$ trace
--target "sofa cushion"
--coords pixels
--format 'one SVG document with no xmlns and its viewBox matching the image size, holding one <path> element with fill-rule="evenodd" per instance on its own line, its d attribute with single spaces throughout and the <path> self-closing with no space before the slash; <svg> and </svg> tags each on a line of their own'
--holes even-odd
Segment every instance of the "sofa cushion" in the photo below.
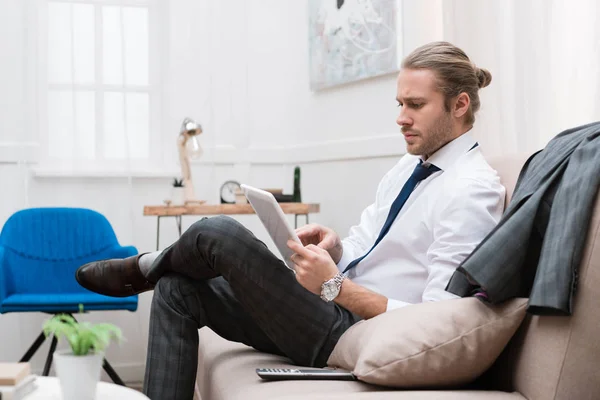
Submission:
<svg viewBox="0 0 600 400">
<path fill-rule="evenodd" d="M 255 373 L 255 368 L 289 368 L 293 367 L 286 358 L 256 351 L 245 345 L 225 340 L 209 329 L 205 327 L 199 331 L 199 360 L 197 381 L 201 395 L 199 400 L 237 400 L 268 399 L 296 400 L 305 399 L 317 400 L 348 399 L 376 399 L 385 400 L 389 399 L 452 400 L 526 400 L 517 393 L 454 390 L 450 391 L 402 391 L 366 384 L 361 382 L 339 381 L 277 381 L 269 382 L 261 380 Z"/>
<path fill-rule="evenodd" d="M 202 400 L 241 400 L 282 398 L 286 395 L 297 395 L 312 399 L 314 394 L 321 393 L 329 394 L 334 393 L 347 393 L 380 390 L 380 388 L 357 381 L 279 381 L 267 382 L 258 377 L 255 372 L 255 368 L 291 368 L 289 359 L 279 356 L 259 352 L 245 345 L 225 340 L 208 328 L 204 328 L 199 331 L 199 362 L 197 374 L 197 380 Z"/>
<path fill-rule="evenodd" d="M 443 301 L 417 304 L 387 312 L 369 320 L 359 322 L 343 334 L 327 362 L 331 366 L 351 370 L 362 381 L 374 384 L 405 388 L 420 387 L 437 387 L 463 384 L 474 380 L 493 364 L 517 329 L 525 315 L 527 299 L 512 299 L 498 306 L 489 306 L 474 298 L 462 298 Z"/>
</svg>

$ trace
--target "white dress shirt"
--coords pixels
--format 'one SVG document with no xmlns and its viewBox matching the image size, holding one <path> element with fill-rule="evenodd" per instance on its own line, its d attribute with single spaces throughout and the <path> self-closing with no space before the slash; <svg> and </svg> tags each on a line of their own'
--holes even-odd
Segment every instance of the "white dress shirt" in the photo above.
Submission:
<svg viewBox="0 0 600 400">
<path fill-rule="evenodd" d="M 354 282 L 388 298 L 387 311 L 410 304 L 456 298 L 454 294 L 444 291 L 454 271 L 494 227 L 500 219 L 504 207 L 505 191 L 497 174 L 484 159 L 479 147 L 472 148 L 476 142 L 468 131 L 440 149 L 426 160 L 424 165 L 431 163 L 442 169 L 419 183 L 402 208 L 385 236 L 369 255 L 346 275 Z M 390 210 L 391 205 L 419 162 L 419 157 L 407 154 L 384 176 L 378 187 L 375 202 L 363 211 L 359 224 L 351 228 L 348 237 L 342 240 L 343 253 L 337 267 L 343 271 L 350 262 L 369 251 L 377 238 Z"/>
</svg>

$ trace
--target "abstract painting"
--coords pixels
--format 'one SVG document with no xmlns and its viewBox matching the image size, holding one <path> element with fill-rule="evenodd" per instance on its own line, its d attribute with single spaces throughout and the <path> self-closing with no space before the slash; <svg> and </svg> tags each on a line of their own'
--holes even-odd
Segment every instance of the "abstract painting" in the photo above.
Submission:
<svg viewBox="0 0 600 400">
<path fill-rule="evenodd" d="M 399 38 L 398 9 L 397 0 L 309 0 L 309 30 L 310 86 L 312 90 L 316 90 L 397 71 L 399 65 L 398 56 L 402 52 Z"/>
</svg>

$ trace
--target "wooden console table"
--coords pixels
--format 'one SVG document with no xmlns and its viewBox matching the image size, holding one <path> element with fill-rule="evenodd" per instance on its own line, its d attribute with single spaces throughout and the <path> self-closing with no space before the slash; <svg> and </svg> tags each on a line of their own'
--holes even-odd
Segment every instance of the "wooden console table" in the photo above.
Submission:
<svg viewBox="0 0 600 400">
<path fill-rule="evenodd" d="M 177 206 L 168 206 L 164 205 L 152 206 L 144 206 L 143 216 L 157 216 L 157 224 L 156 249 L 159 250 L 160 220 L 163 217 L 175 217 L 179 236 L 182 234 L 182 216 L 187 215 L 203 216 L 210 215 L 231 215 L 256 214 L 250 204 L 193 204 L 195 205 Z M 298 228 L 298 215 L 304 215 L 308 224 L 309 220 L 309 213 L 318 213 L 320 210 L 320 204 L 316 203 L 279 203 L 282 209 L 285 214 L 294 214 L 295 218 L 295 227 Z"/>
</svg>

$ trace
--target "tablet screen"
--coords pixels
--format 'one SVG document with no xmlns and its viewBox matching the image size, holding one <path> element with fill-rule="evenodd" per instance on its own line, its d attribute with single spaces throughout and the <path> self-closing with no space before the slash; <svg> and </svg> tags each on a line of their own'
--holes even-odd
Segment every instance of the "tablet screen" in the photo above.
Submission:
<svg viewBox="0 0 600 400">
<path fill-rule="evenodd" d="M 293 252 L 287 245 L 287 240 L 293 240 L 302 243 L 287 220 L 283 211 L 271 193 L 246 185 L 242 184 L 241 187 L 250 203 L 278 249 L 282 256 L 284 261 L 289 268 L 293 269 L 294 265 L 290 258 Z"/>
</svg>

